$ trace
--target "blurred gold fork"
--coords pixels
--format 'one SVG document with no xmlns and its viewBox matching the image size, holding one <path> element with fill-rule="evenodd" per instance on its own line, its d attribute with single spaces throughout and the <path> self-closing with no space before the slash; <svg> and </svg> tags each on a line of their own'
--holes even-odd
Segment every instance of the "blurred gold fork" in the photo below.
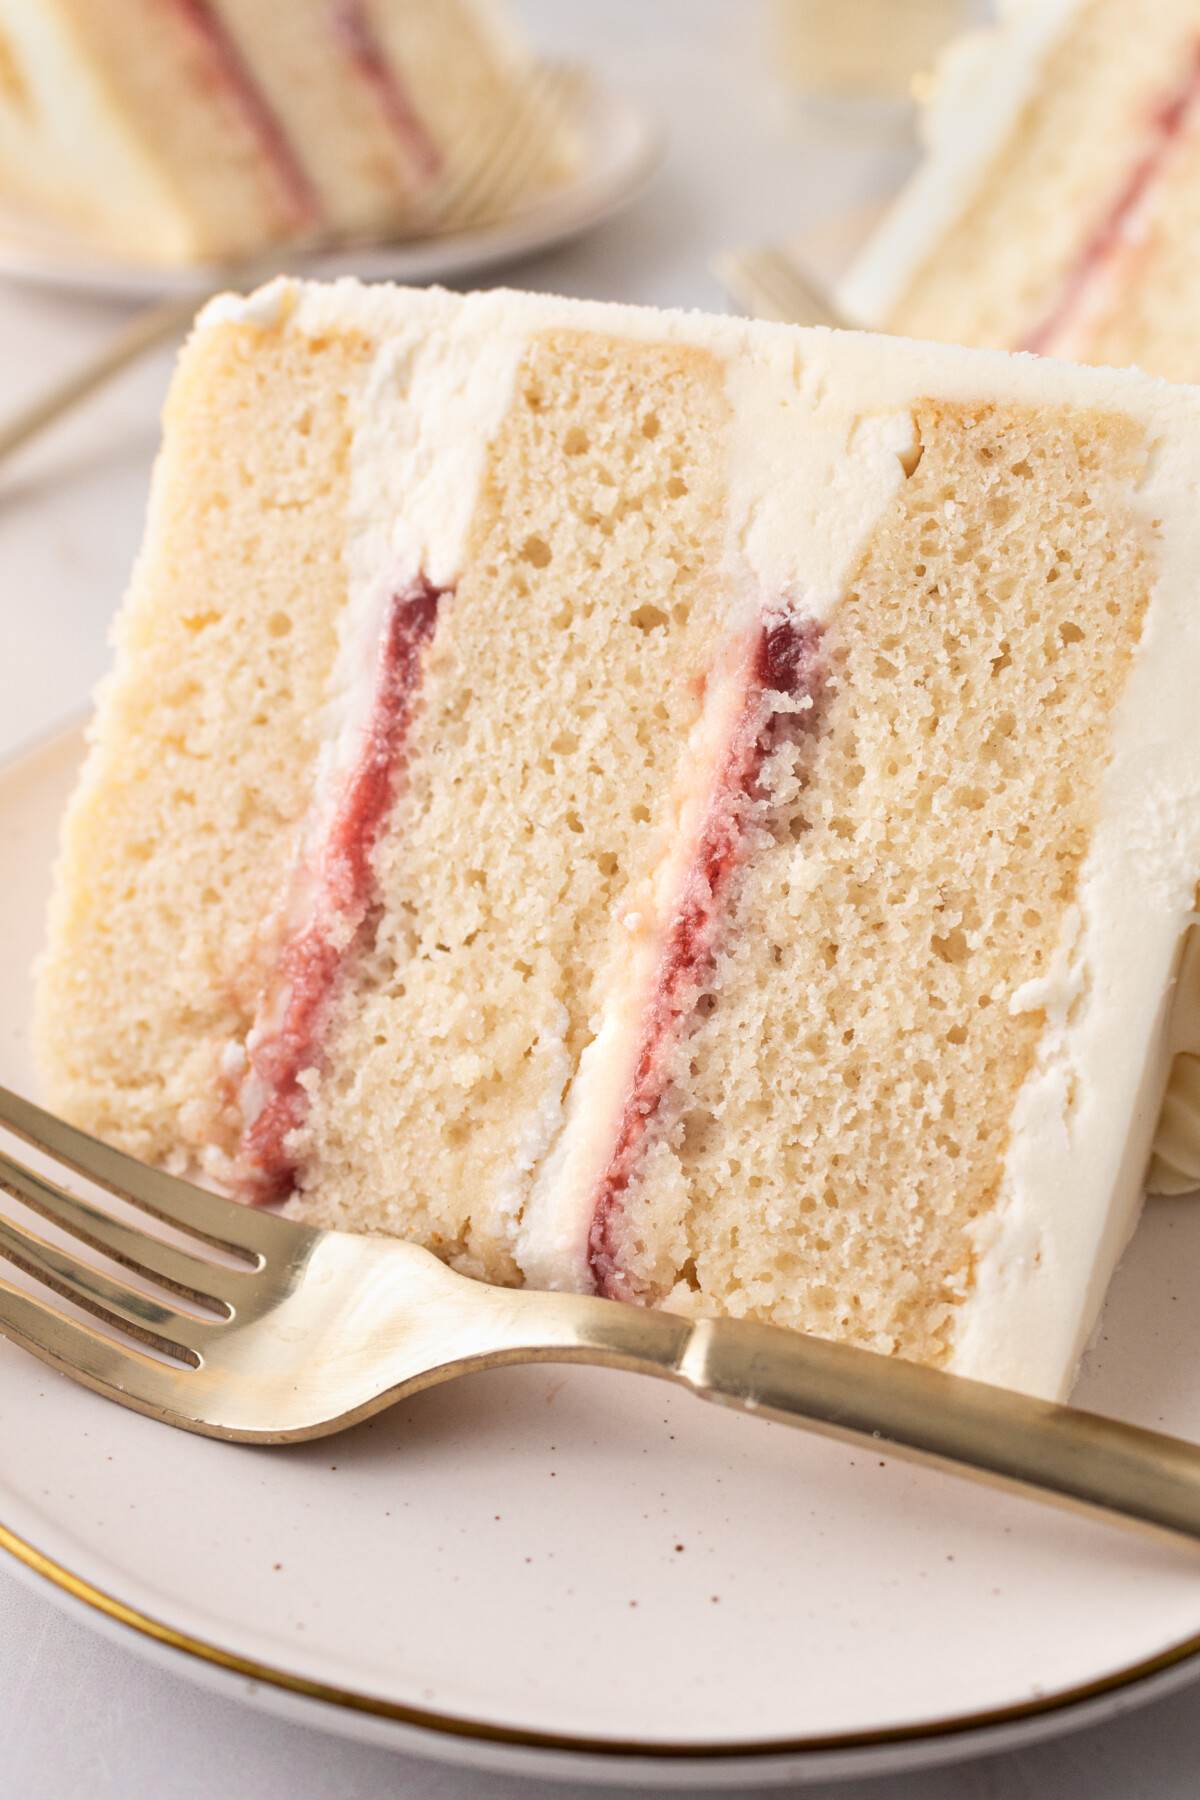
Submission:
<svg viewBox="0 0 1200 1800">
<path fill-rule="evenodd" d="M 714 259 L 713 270 L 731 295 L 752 317 L 807 326 L 826 326 L 845 329 L 856 328 L 838 310 L 832 298 L 808 278 L 791 255 L 781 248 L 765 246 L 758 249 L 724 253 Z"/>
<path fill-rule="evenodd" d="M 418 210 L 412 236 L 446 236 L 469 229 L 480 229 L 506 220 L 528 198 L 530 183 L 539 163 L 546 160 L 564 139 L 584 103 L 589 75 L 582 65 L 538 62 L 510 94 L 498 116 L 464 145 L 441 183 L 434 186 Z"/>
<path fill-rule="evenodd" d="M 576 65 L 538 63 L 512 92 L 507 103 L 469 139 L 444 179 L 434 185 L 416 208 L 409 230 L 393 242 L 427 241 L 500 224 L 527 201 L 531 175 L 581 106 L 586 92 L 587 71 Z M 317 232 L 271 246 L 213 271 L 207 288 L 163 301 L 141 311 L 91 359 L 0 426 L 0 463 L 122 370 L 184 330 L 205 300 L 222 291 L 251 288 L 295 266 L 297 257 L 380 247 L 377 239 L 350 239 Z"/>
<path fill-rule="evenodd" d="M 6 1154 L 0 1158 L 0 1187 L 73 1239 L 159 1289 L 160 1299 L 1 1217 L 0 1254 L 39 1283 L 133 1341 L 119 1342 L 34 1294 L 0 1279 L 0 1332 L 56 1368 L 126 1406 L 184 1429 L 226 1439 L 271 1443 L 321 1436 L 350 1425 L 423 1388 L 475 1370 L 516 1362 L 590 1362 L 666 1378 L 706 1399 L 841 1437 L 869 1439 L 908 1456 L 1165 1530 L 1200 1538 L 1200 1446 L 796 1332 L 731 1320 L 688 1321 L 672 1314 L 596 1298 L 490 1287 L 455 1274 L 428 1252 L 399 1240 L 316 1230 L 250 1210 L 138 1163 L 0 1088 L 0 1125 L 43 1153 L 187 1236 L 187 1250 L 123 1221 Z M 170 1302 L 173 1298 L 203 1309 L 203 1317 Z"/>
</svg>

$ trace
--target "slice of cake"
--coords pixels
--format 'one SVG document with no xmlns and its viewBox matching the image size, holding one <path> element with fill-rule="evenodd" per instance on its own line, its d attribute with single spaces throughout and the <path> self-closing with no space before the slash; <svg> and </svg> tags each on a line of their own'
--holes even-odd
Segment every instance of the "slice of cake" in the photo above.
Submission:
<svg viewBox="0 0 1200 1800">
<path fill-rule="evenodd" d="M 1002 0 L 998 27 L 963 38 L 946 54 L 933 85 L 925 121 L 928 154 L 913 180 L 841 285 L 838 299 L 850 318 L 876 328 L 949 342 L 1029 350 L 1095 364 L 1138 367 L 1174 380 L 1200 379 L 1200 0 Z"/>
<path fill-rule="evenodd" d="M 512 112 L 514 94 L 529 75 L 529 57 L 490 0 L 0 0 L 0 198 L 53 220 L 103 250 L 153 263 L 172 264 L 227 258 L 293 236 L 384 236 L 404 231 L 436 185 L 478 158 Z M 527 160 L 526 198 L 558 184 L 573 171 L 577 149 L 562 130 Z"/>
<path fill-rule="evenodd" d="M 777 1322 L 1040 1392 L 1064 1388 L 1133 1222 L 1166 1072 L 1166 1007 L 1200 868 L 1200 394 L 1122 375 L 962 349 L 504 293 L 475 295 L 281 284 L 205 310 L 172 388 L 145 541 L 66 834 L 38 1003 L 40 1053 L 52 1105 L 103 1137 L 324 1225 L 409 1235 L 472 1275 Z"/>
</svg>

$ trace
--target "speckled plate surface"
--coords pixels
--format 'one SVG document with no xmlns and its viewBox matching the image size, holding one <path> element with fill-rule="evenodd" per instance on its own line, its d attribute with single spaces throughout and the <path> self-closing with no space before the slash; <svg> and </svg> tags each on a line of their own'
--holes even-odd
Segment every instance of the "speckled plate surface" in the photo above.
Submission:
<svg viewBox="0 0 1200 1800">
<path fill-rule="evenodd" d="M 501 1370 L 433 1390 L 338 1439 L 280 1449 L 229 1446 L 166 1429 L 97 1398 L 0 1341 L 0 1543 L 96 1621 L 196 1676 L 327 1727 L 489 1767 L 680 1786 L 735 1785 L 932 1761 L 1083 1722 L 1193 1676 L 1200 1637 L 1200 1548 L 1160 1541 L 784 1428 L 716 1410 L 654 1383 L 596 1370 Z M 1153 1203 L 1118 1278 L 1076 1398 L 1146 1424 L 1200 1438 L 1200 1207 L 1189 1200 Z M 78 764 L 79 733 L 56 737 L 0 772 L 0 1081 L 30 1091 L 28 967 L 38 943 L 58 814 Z"/>
<path fill-rule="evenodd" d="M 666 148 L 660 124 L 641 107 L 593 78 L 587 86 L 580 124 L 584 140 L 584 164 L 576 179 L 500 224 L 435 239 L 292 257 L 292 273 L 316 279 L 332 279 L 344 275 L 414 284 L 455 277 L 503 264 L 574 237 L 630 203 L 655 172 Z M 160 270 L 88 250 L 53 228 L 0 208 L 0 275 L 75 290 L 147 299 L 210 292 L 219 275 L 208 267 Z"/>
</svg>

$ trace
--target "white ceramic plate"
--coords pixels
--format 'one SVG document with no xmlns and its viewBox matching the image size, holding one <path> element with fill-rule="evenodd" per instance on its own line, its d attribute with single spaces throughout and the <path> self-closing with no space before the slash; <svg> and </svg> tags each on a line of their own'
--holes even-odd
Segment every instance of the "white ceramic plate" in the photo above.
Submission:
<svg viewBox="0 0 1200 1800">
<path fill-rule="evenodd" d="M 1192 1546 L 1159 1541 L 894 1460 L 704 1406 L 657 1383 L 595 1370 L 520 1369 L 486 1373 L 432 1391 L 337 1439 L 283 1449 L 234 1447 L 171 1431 L 95 1397 L 0 1340 L 0 1542 L 110 1627 L 189 1672 L 331 1728 L 493 1767 L 697 1787 L 934 1761 L 1082 1722 L 1187 1678 L 1200 1641 L 1200 1558 Z M 1147 1424 L 1200 1438 L 1200 1204 L 1154 1202 L 1120 1273 L 1077 1399 Z M 0 1081 L 29 1091 L 29 966 L 38 942 L 58 814 L 79 760 L 79 733 L 68 732 L 0 772 Z"/>
<path fill-rule="evenodd" d="M 583 169 L 577 179 L 500 224 L 439 239 L 350 250 L 332 254 L 287 257 L 289 272 L 325 280 L 347 275 L 417 284 L 457 276 L 513 260 L 578 235 L 629 203 L 640 192 L 660 164 L 666 141 L 658 122 L 632 102 L 594 79 L 589 82 L 581 123 L 584 139 Z M 168 271 L 120 261 L 85 248 L 51 227 L 0 208 L 0 274 L 67 288 L 145 298 L 208 293 L 220 279 L 217 271 L 202 266 Z"/>
</svg>

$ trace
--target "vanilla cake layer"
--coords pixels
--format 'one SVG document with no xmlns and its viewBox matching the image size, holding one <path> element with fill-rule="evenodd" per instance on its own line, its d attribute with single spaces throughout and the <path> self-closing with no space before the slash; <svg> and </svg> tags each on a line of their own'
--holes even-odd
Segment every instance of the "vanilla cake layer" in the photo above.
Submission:
<svg viewBox="0 0 1200 1800">
<path fill-rule="evenodd" d="M 1135 1216 L 1171 1048 L 1166 1011 L 1200 865 L 1200 750 L 1191 727 L 1200 638 L 1196 588 L 1200 397 L 1138 378 L 927 345 L 505 294 L 474 296 L 282 285 L 207 309 L 176 378 L 148 530 L 83 782 L 68 821 L 39 999 L 39 1048 L 53 1104 L 102 1135 L 323 1224 L 406 1234 L 471 1274 L 783 1323 L 1047 1394 L 1063 1392 Z"/>
<path fill-rule="evenodd" d="M 46 972 L 43 994 L 47 1055 L 62 1106 L 152 1162 L 237 1138 L 223 1120 L 222 1056 L 229 1041 L 244 1034 L 279 952 L 268 920 L 293 858 L 295 832 L 306 814 L 347 587 L 344 546 L 352 437 L 349 412 L 373 353 L 372 342 L 349 329 L 319 348 L 308 337 L 242 329 L 197 336 L 171 391 L 147 535 L 117 632 L 117 669 L 104 698 L 105 726 L 76 802 L 62 870 L 56 929 L 63 951 Z M 127 1006 L 119 1033 L 104 1016 L 111 996 L 124 990 Z"/>
<path fill-rule="evenodd" d="M 849 316 L 878 328 L 940 340 L 1040 352 L 1103 365 L 1135 365 L 1170 379 L 1195 380 L 1200 374 L 1194 317 L 1200 293 L 1191 267 L 1200 175 L 1200 4 L 1195 0 L 1009 0 L 995 29 L 970 35 L 950 48 L 935 79 L 925 119 L 926 161 L 840 286 L 839 297 Z"/>
<path fill-rule="evenodd" d="M 0 195 L 112 253 L 165 265 L 236 256 L 269 242 L 296 236 L 395 235 L 412 221 L 439 182 L 478 162 L 503 128 L 531 62 L 491 0 L 151 0 L 0 0 Z M 580 152 L 572 132 L 550 132 L 539 155 L 529 155 L 518 200 L 553 188 L 575 172 Z"/>
</svg>

